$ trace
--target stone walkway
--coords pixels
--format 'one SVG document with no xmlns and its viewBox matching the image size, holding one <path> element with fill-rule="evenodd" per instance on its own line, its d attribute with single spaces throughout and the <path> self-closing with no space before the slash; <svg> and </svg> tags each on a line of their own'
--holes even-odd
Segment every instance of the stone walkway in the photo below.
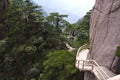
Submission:
<svg viewBox="0 0 120 80">
<path fill-rule="evenodd" d="M 98 80 L 120 80 L 120 78 L 118 79 L 114 79 L 110 78 L 115 76 L 115 74 L 113 73 L 108 69 L 104 67 L 99 65 L 96 61 L 92 59 L 93 60 L 89 60 L 88 61 L 87 56 L 89 52 L 89 50 L 87 49 L 80 50 L 80 47 L 77 52 L 76 58 L 76 62 L 75 66 L 81 71 L 89 71 L 93 73 L 96 77 Z M 120 77 L 120 76 L 116 76 L 119 77 Z"/>
</svg>

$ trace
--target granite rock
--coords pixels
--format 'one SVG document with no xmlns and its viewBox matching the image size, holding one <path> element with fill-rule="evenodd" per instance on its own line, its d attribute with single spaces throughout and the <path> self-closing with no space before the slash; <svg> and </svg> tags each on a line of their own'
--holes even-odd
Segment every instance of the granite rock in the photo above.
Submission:
<svg viewBox="0 0 120 80">
<path fill-rule="evenodd" d="M 93 7 L 93 11 L 91 16 L 90 27 L 90 51 L 89 55 L 90 53 L 90 58 L 95 60 L 98 64 L 107 68 L 111 70 L 111 71 L 116 73 L 117 70 L 115 66 L 117 65 L 117 67 L 120 60 L 117 60 L 120 58 L 116 58 L 116 53 L 115 53 L 118 46 L 120 46 L 120 0 L 96 0 L 95 6 Z M 84 79 L 87 80 L 91 80 L 89 79 Z"/>
</svg>

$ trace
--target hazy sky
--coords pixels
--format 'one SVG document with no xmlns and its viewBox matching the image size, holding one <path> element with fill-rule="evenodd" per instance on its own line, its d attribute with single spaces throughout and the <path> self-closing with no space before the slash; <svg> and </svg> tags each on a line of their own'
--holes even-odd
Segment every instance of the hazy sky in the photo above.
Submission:
<svg viewBox="0 0 120 80">
<path fill-rule="evenodd" d="M 49 13 L 52 12 L 58 12 L 62 14 L 67 14 L 69 16 L 67 20 L 72 23 L 77 21 L 79 19 L 83 17 L 86 13 L 87 12 L 91 9 L 92 9 L 95 3 L 95 0 L 32 0 L 34 1 L 38 4 L 42 5 L 45 11 Z"/>
</svg>

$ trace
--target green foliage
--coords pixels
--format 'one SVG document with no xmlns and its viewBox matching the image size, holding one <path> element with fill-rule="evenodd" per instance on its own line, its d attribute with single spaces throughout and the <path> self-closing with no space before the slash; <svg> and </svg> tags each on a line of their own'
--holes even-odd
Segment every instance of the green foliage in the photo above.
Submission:
<svg viewBox="0 0 120 80">
<path fill-rule="evenodd" d="M 118 46 L 116 52 L 116 56 L 120 57 L 120 46 Z"/>
<path fill-rule="evenodd" d="M 82 21 L 78 22 L 77 25 L 78 23 L 78 28 L 77 28 L 80 33 L 79 34 L 77 40 L 81 42 L 81 45 L 85 44 L 89 44 L 89 31 L 90 23 L 90 19 L 91 11 L 90 11 L 83 17 Z"/>
<path fill-rule="evenodd" d="M 47 56 L 47 60 L 45 60 L 43 64 L 44 66 L 44 71 L 40 76 L 40 80 L 42 79 L 43 80 L 74 80 L 74 77 L 71 75 L 75 75 L 73 74 L 77 73 L 78 70 L 76 69 L 74 65 L 75 57 L 75 53 L 70 52 L 66 50 L 56 50 L 58 51 L 50 52 Z"/>
<path fill-rule="evenodd" d="M 6 43 L 6 41 L 4 40 L 0 40 L 0 52 L 4 51 L 5 47 L 4 47 Z"/>
<path fill-rule="evenodd" d="M 76 23 L 69 26 L 69 28 L 68 26 L 66 30 L 68 35 L 71 36 L 69 41 L 74 47 L 78 47 L 84 45 L 85 44 L 89 44 L 89 34 L 90 20 L 91 11 L 89 11 L 85 16 Z"/>
<path fill-rule="evenodd" d="M 81 46 L 81 50 L 85 49 L 89 49 L 91 47 L 87 44 L 85 44 Z"/>
<path fill-rule="evenodd" d="M 39 74 L 39 69 L 35 68 L 31 68 L 29 72 L 29 76 L 32 78 L 36 78 Z"/>
<path fill-rule="evenodd" d="M 75 46 L 79 47 L 78 46 L 83 44 L 88 43 L 88 29 L 89 29 L 88 25 L 89 19 L 89 15 L 87 14 L 82 21 L 78 24 L 71 24 L 65 20 L 63 19 L 68 16 L 66 15 L 65 15 L 57 13 L 52 13 L 51 12 L 49 16 L 44 16 L 44 11 L 43 13 L 42 7 L 32 3 L 31 0 L 10 0 L 10 4 L 8 9 L 2 13 L 0 15 L 0 79 L 3 80 L 38 80 L 40 77 L 40 80 L 79 80 L 82 74 L 76 69 L 74 65 L 75 59 L 75 53 L 69 52 L 64 49 L 66 49 L 65 42 L 68 41 Z M 70 37 L 68 40 L 68 35 L 70 35 Z"/>
<path fill-rule="evenodd" d="M 34 54 L 35 53 L 37 49 L 36 46 L 27 46 L 25 49 L 26 53 L 30 54 Z"/>
<path fill-rule="evenodd" d="M 45 19 L 47 19 L 49 24 L 55 28 L 56 28 L 57 33 L 58 32 L 61 32 L 63 29 L 64 27 L 65 29 L 67 21 L 62 18 L 64 18 L 69 17 L 67 15 L 63 15 L 56 12 L 57 13 L 53 12 L 55 13 L 50 13 L 50 15 Z"/>
<path fill-rule="evenodd" d="M 65 49 L 65 46 L 64 41 L 65 43 L 64 35 L 62 32 L 62 28 L 60 27 L 64 27 L 62 21 L 66 21 L 62 18 L 66 17 L 65 15 L 61 15 L 58 13 L 51 13 L 50 16 L 45 17 L 41 7 L 34 4 L 28 0 L 11 0 L 10 3 L 8 10 L 6 10 L 4 14 L 0 14 L 3 16 L 1 17 L 5 16 L 5 20 L 2 20 L 1 24 L 0 22 L 0 29 L 1 29 L 0 33 L 2 33 L 0 36 L 1 41 L 0 42 L 0 76 L 1 80 L 29 80 L 33 79 L 38 80 L 39 76 L 39 74 L 43 72 L 43 64 L 42 64 L 46 58 L 47 53 L 50 51 L 61 49 Z M 56 23 L 55 19 L 56 20 L 59 19 Z M 51 21 L 54 23 L 53 25 L 51 22 Z M 54 25 L 59 24 L 56 26 Z M 51 19 L 53 20 L 48 20 Z"/>
</svg>

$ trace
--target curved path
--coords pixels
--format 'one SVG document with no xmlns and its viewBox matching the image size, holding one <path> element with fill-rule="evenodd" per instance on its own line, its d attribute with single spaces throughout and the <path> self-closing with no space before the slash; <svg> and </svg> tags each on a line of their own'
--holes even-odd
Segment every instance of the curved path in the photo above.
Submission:
<svg viewBox="0 0 120 80">
<path fill-rule="evenodd" d="M 93 73 L 96 77 L 98 80 L 120 80 L 120 78 L 118 79 L 112 79 L 111 77 L 115 76 L 115 74 L 113 73 L 108 69 L 103 66 L 100 66 L 95 60 L 91 59 L 92 60 L 87 59 L 87 54 L 88 56 L 89 51 L 90 50 L 86 49 L 81 50 L 81 47 L 80 47 L 77 52 L 76 58 L 76 62 L 75 66 L 81 71 L 89 71 Z"/>
</svg>

